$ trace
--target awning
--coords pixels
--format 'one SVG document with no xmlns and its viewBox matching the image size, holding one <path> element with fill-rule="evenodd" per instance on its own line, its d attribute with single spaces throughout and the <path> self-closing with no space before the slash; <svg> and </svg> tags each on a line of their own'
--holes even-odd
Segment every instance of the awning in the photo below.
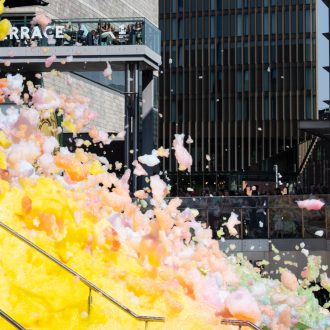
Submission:
<svg viewBox="0 0 330 330">
<path fill-rule="evenodd" d="M 303 131 L 307 132 L 324 139 L 330 140 L 330 120 L 306 120 L 304 121 L 300 121 L 299 124 L 299 129 Z"/>
<path fill-rule="evenodd" d="M 41 0 L 6 0 L 4 6 L 5 4 L 5 7 L 13 8 L 15 7 L 32 6 L 46 6 L 49 4 L 45 1 Z"/>
</svg>

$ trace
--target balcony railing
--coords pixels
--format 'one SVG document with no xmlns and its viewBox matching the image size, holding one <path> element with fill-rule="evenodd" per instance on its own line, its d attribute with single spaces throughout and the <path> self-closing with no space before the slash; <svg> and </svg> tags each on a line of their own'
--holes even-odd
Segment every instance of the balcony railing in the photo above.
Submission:
<svg viewBox="0 0 330 330">
<path fill-rule="evenodd" d="M 223 227 L 224 234 L 224 238 L 229 239 L 237 238 L 240 239 L 265 239 L 298 238 L 330 238 L 330 195 L 318 195 L 312 197 L 324 201 L 325 205 L 319 211 L 309 211 L 298 207 L 296 202 L 310 198 L 308 195 L 288 195 L 284 196 L 256 196 L 250 197 L 246 196 L 204 197 L 183 197 L 180 209 L 190 208 L 198 210 L 199 214 L 197 219 L 212 229 L 213 234 L 213 238 L 218 238 L 218 231 Z M 238 233 L 236 237 L 230 236 L 225 225 L 223 226 L 230 216 L 232 212 L 236 213 L 241 224 L 236 226 Z"/>
<path fill-rule="evenodd" d="M 32 27 L 26 25 L 26 21 L 17 19 L 10 19 L 12 26 L 11 32 L 5 41 L 0 42 L 0 47 L 56 46 L 105 46 L 128 45 L 145 45 L 160 55 L 161 37 L 161 33 L 158 28 L 145 18 L 139 17 L 137 18 L 103 19 L 80 19 L 58 20 L 53 20 L 52 23 L 43 30 L 38 26 Z"/>
</svg>

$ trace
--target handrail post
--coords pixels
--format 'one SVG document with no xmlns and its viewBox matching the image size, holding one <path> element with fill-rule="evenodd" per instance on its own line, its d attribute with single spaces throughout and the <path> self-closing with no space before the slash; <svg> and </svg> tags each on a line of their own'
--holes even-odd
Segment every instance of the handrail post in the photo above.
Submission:
<svg viewBox="0 0 330 330">
<path fill-rule="evenodd" d="M 248 327 L 252 329 L 258 330 L 262 330 L 254 324 L 248 321 L 237 320 L 229 319 L 223 319 L 221 322 L 221 324 L 229 325 L 239 327 L 237 328 L 242 329 L 244 327 Z"/>
<path fill-rule="evenodd" d="M 270 234 L 270 212 L 269 203 L 267 206 L 267 238 L 268 240 L 271 239 Z"/>
<path fill-rule="evenodd" d="M 328 216 L 330 216 L 330 212 L 329 214 L 327 205 L 325 205 L 325 236 L 327 241 L 328 239 L 328 224 L 329 226 L 328 220 Z M 330 210 L 330 205 L 329 208 Z"/>
<path fill-rule="evenodd" d="M 243 211 L 241 206 L 240 208 L 240 218 L 241 224 L 240 229 L 241 227 L 240 233 L 241 237 L 240 238 L 241 240 L 244 239 L 244 231 L 243 216 Z"/>
<path fill-rule="evenodd" d="M 270 205 L 269 196 L 266 197 L 267 201 L 265 206 L 267 218 L 267 238 L 269 241 L 270 237 Z"/>
<path fill-rule="evenodd" d="M 302 237 L 304 240 L 305 236 L 305 231 L 304 216 L 304 209 L 301 209 L 301 213 L 302 229 Z"/>
<path fill-rule="evenodd" d="M 92 296 L 92 290 L 89 286 L 88 304 L 88 316 L 89 316 L 91 311 L 92 299 L 93 299 Z"/>
<path fill-rule="evenodd" d="M 147 321 L 145 321 L 145 330 L 149 330 L 148 329 L 149 322 Z"/>
</svg>

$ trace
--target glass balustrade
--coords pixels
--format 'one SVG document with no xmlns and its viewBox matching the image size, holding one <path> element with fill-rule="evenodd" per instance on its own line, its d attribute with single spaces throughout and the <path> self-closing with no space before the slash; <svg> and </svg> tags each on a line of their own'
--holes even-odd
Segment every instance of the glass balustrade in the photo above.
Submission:
<svg viewBox="0 0 330 330">
<path fill-rule="evenodd" d="M 161 37 L 161 33 L 159 29 L 145 18 L 126 18 L 121 19 L 81 19 L 59 20 L 53 20 L 51 24 L 45 27 L 27 25 L 26 20 L 11 19 L 12 27 L 11 31 L 6 40 L 0 42 L 0 47 L 5 47 L 66 46 L 105 46 L 128 45 L 145 45 L 160 55 Z"/>
<path fill-rule="evenodd" d="M 327 238 L 330 234 L 330 195 L 318 195 L 312 197 L 322 200 L 325 204 L 319 211 L 310 211 L 299 208 L 296 202 L 310 198 L 310 195 L 288 195 L 284 196 L 254 196 L 250 197 L 246 196 L 214 197 L 181 197 L 182 202 L 180 209 L 190 208 L 198 210 L 197 220 L 202 222 L 212 230 L 213 239 L 220 239 L 219 234 L 223 232 L 222 236 L 226 239 L 261 239 L 320 238 Z M 225 224 L 228 220 L 232 212 L 236 213 L 241 224 L 236 226 L 237 236 L 231 236 Z"/>
</svg>

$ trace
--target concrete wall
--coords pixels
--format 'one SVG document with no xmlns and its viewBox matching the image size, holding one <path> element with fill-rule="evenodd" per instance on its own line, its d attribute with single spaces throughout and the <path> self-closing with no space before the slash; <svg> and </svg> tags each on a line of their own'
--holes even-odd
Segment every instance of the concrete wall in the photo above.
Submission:
<svg viewBox="0 0 330 330">
<path fill-rule="evenodd" d="M 109 89 L 106 88 L 70 73 L 43 73 L 44 87 L 51 88 L 59 94 L 63 93 L 69 95 L 79 94 L 87 97 L 91 100 L 90 105 L 91 108 L 98 113 L 97 118 L 92 122 L 90 126 L 95 126 L 108 132 L 121 132 L 124 128 L 124 97 L 120 94 L 113 91 L 109 92 Z M 68 75 L 70 76 L 70 84 L 67 83 Z"/>
<path fill-rule="evenodd" d="M 103 18 L 126 17 L 145 17 L 158 26 L 158 0 L 98 0 L 69 0 L 71 1 L 63 0 L 48 0 L 49 5 L 44 8 L 49 14 L 57 18 Z"/>
<path fill-rule="evenodd" d="M 269 273 L 272 278 L 278 278 L 278 271 L 280 267 L 289 269 L 301 279 L 301 272 L 307 264 L 307 257 L 302 253 L 300 244 L 304 243 L 304 248 L 308 250 L 310 255 L 321 256 L 322 261 L 322 265 L 330 265 L 330 240 L 321 239 L 277 239 L 270 241 L 262 239 L 231 240 L 227 240 L 224 242 L 219 242 L 220 249 L 229 255 L 233 254 L 242 253 L 249 261 L 254 262 L 264 260 L 269 261 L 269 265 L 264 268 Z M 279 255 L 272 250 L 272 244 L 279 250 Z M 298 267 L 287 264 L 288 261 L 292 263 L 296 263 Z M 275 259 L 273 258 L 278 255 L 280 256 L 280 260 Z M 330 276 L 330 268 L 326 272 Z M 299 246 L 299 251 L 295 248 Z"/>
</svg>

